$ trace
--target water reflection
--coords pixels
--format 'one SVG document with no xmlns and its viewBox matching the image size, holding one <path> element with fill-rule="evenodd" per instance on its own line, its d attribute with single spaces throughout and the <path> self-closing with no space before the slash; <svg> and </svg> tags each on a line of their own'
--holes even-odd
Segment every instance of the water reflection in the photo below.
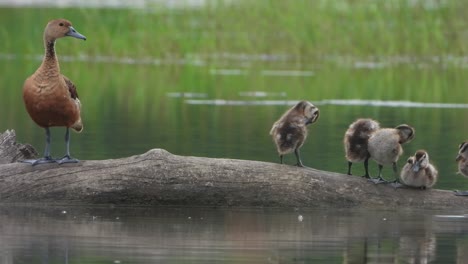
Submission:
<svg viewBox="0 0 468 264">
<path fill-rule="evenodd" d="M 388 107 L 417 108 L 445 108 L 449 109 L 464 108 L 468 108 L 468 104 L 446 103 L 428 103 L 422 102 L 400 101 L 394 101 L 390 100 L 386 101 L 382 100 L 372 100 L 350 99 L 346 100 L 340 99 L 328 99 L 312 102 L 316 105 L 331 105 L 354 106 Z M 259 105 L 293 105 L 297 103 L 297 100 L 230 100 L 216 99 L 208 100 L 202 99 L 200 100 L 195 99 L 184 101 L 188 104 L 199 105 Z M 261 92 L 257 92 L 241 93 L 240 96 L 263 97 L 287 94 L 285 92 L 275 93 Z"/>
<path fill-rule="evenodd" d="M 322 210 L 305 211 L 298 209 L 194 208 L 123 208 L 45 207 L 16 207 L 2 206 L 0 210 L 0 241 L 1 263 L 166 263 L 171 262 L 210 263 L 421 263 L 437 262 L 442 263 L 463 263 L 468 249 L 468 222 L 460 218 L 435 216 L 441 212 L 424 211 Z M 464 212 L 450 212 L 462 216 Z M 302 215 L 302 222 L 297 216 Z"/>
</svg>

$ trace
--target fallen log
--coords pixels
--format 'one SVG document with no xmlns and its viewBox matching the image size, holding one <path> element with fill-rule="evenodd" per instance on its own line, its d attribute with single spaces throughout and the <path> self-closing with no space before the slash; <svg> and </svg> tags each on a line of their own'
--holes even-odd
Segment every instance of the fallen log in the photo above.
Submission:
<svg viewBox="0 0 468 264">
<path fill-rule="evenodd" d="M 457 208 L 468 208 L 468 199 L 455 196 L 451 191 L 432 189 L 428 190 L 404 189 L 395 189 L 388 185 L 375 185 L 362 178 L 337 173 L 257 161 L 178 156 L 161 149 L 153 149 L 143 154 L 118 159 L 82 161 L 76 164 L 42 164 L 34 166 L 25 163 L 11 162 L 0 164 L 0 202 L 6 203 L 25 202 L 37 202 L 51 204 L 87 204 L 152 205 L 221 206 L 309 207 L 322 208 L 326 207 L 413 208 L 432 208 L 436 209 Z M 13 130 L 0 135 L 2 145 L 6 146 L 0 148 L 0 156 L 5 160 L 18 161 L 18 153 L 36 153 L 22 151 L 28 145 L 17 144 Z M 23 159 L 32 157 L 27 155 L 22 155 Z"/>
<path fill-rule="evenodd" d="M 0 133 L 0 165 L 3 164 L 15 162 L 19 160 L 34 158 L 38 155 L 35 149 L 29 144 L 20 144 L 16 142 L 16 133 L 12 130 L 8 130 L 3 133 Z"/>
</svg>

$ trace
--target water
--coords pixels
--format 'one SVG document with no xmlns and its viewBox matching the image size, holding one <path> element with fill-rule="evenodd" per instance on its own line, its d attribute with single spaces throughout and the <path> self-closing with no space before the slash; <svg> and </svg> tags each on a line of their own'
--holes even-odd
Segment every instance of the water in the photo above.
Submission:
<svg viewBox="0 0 468 264">
<path fill-rule="evenodd" d="M 461 263 L 466 263 L 468 244 L 468 229 L 467 212 L 442 212 L 413 210 L 397 212 L 365 210 L 331 210 L 220 208 L 99 208 L 67 207 L 1 206 L 0 211 L 0 263 L 174 263 Z"/>
</svg>

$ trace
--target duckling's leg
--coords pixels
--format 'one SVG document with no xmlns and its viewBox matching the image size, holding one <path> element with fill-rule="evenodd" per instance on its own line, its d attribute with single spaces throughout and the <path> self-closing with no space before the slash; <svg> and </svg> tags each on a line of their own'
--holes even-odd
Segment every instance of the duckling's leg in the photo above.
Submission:
<svg viewBox="0 0 468 264">
<path fill-rule="evenodd" d="M 371 178 L 368 171 L 368 162 L 369 158 L 366 158 L 364 162 L 365 174 L 366 175 L 362 176 L 366 178 L 369 179 Z"/>
<path fill-rule="evenodd" d="M 468 191 L 461 191 L 455 190 L 454 193 L 456 196 L 468 196 Z"/>
<path fill-rule="evenodd" d="M 48 163 L 53 163 L 57 162 L 50 156 L 50 131 L 48 127 L 45 128 L 46 134 L 46 144 L 44 153 L 44 157 L 39 159 L 33 159 L 23 160 L 20 162 L 27 163 L 28 163 L 34 166 L 34 165 Z"/>
<path fill-rule="evenodd" d="M 386 183 L 388 182 L 381 177 L 381 174 L 383 167 L 384 166 L 379 164 L 378 166 L 379 170 L 378 177 L 376 178 L 369 178 L 368 180 L 376 184 L 385 183 Z"/>
<path fill-rule="evenodd" d="M 283 155 L 281 155 L 283 154 L 279 155 L 280 159 L 280 164 L 283 164 Z"/>
<path fill-rule="evenodd" d="M 347 174 L 350 175 L 352 175 L 351 171 L 352 163 L 351 161 L 348 161 L 348 170 Z"/>
<path fill-rule="evenodd" d="M 69 148 L 70 138 L 70 134 L 68 126 L 66 129 L 65 139 L 66 143 L 66 154 L 64 157 L 56 161 L 60 164 L 67 163 L 77 163 L 80 161 L 76 159 L 71 157 L 70 154 Z"/>
<path fill-rule="evenodd" d="M 397 173 L 397 166 L 396 162 L 393 162 L 392 165 L 395 178 L 396 179 L 392 182 L 395 183 L 400 183 L 398 174 Z"/>
<path fill-rule="evenodd" d="M 302 162 L 300 157 L 300 153 L 298 148 L 296 148 L 294 152 L 297 160 L 297 162 L 296 166 L 300 167 L 304 167 L 303 163 Z"/>
</svg>

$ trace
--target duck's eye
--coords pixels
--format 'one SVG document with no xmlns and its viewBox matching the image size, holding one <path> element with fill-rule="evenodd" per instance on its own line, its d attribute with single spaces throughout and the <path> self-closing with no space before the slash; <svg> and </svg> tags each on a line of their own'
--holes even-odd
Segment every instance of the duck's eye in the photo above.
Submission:
<svg viewBox="0 0 468 264">
<path fill-rule="evenodd" d="M 64 24 L 63 23 L 59 23 L 59 26 L 64 26 Z"/>
</svg>

